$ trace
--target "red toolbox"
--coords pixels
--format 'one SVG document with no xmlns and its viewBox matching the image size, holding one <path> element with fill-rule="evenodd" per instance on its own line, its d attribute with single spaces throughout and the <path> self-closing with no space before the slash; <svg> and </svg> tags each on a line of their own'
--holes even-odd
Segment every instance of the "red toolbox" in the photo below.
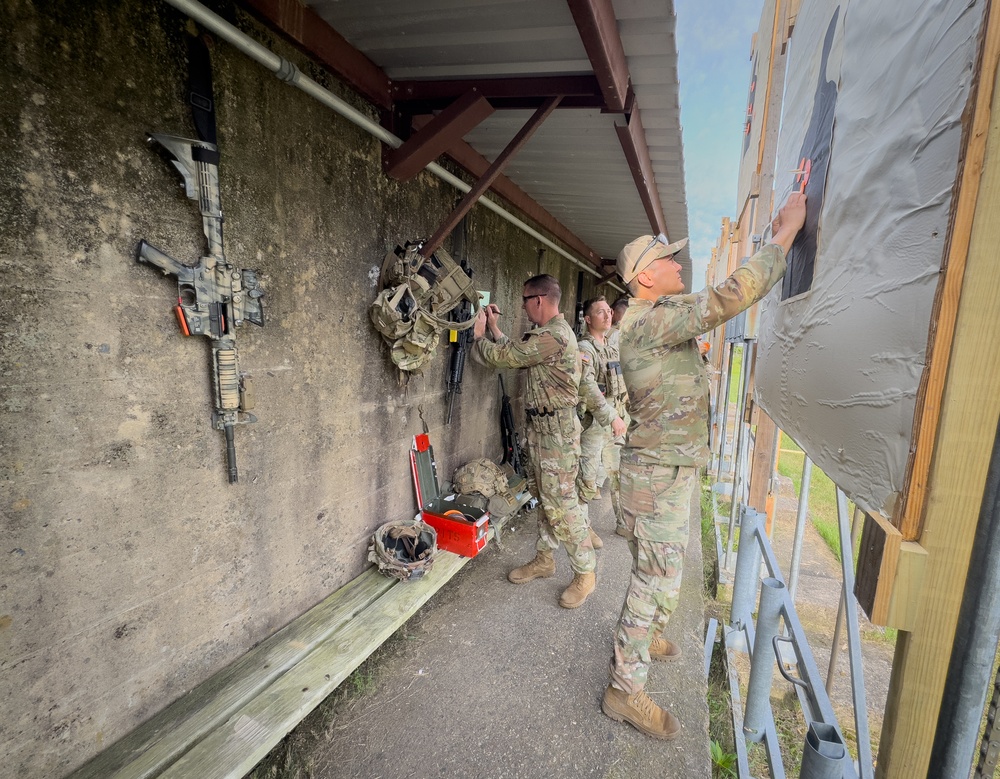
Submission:
<svg viewBox="0 0 1000 779">
<path fill-rule="evenodd" d="M 477 555 L 486 545 L 489 526 L 489 513 L 466 501 L 459 495 L 441 496 L 434 457 L 427 433 L 415 436 L 410 454 L 411 465 L 417 502 L 420 509 L 420 518 L 437 530 L 437 547 L 470 558 Z"/>
</svg>

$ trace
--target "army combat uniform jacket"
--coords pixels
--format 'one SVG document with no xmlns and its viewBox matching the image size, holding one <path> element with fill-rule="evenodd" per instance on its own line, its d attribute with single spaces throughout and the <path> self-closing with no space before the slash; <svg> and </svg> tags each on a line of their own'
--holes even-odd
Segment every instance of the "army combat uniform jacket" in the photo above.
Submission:
<svg viewBox="0 0 1000 779">
<path fill-rule="evenodd" d="M 476 342 L 484 360 L 494 367 L 527 368 L 526 405 L 530 422 L 538 412 L 544 414 L 555 410 L 576 407 L 581 374 L 576 336 L 562 314 L 558 314 L 542 326 L 526 332 L 519 343 L 504 336 L 495 343 L 482 339 Z"/>
<path fill-rule="evenodd" d="M 761 299 L 784 274 L 786 265 L 783 249 L 775 244 L 768 244 L 718 286 L 695 294 L 664 296 L 655 301 L 632 298 L 620 325 L 620 356 L 628 394 L 631 420 L 622 457 L 636 462 L 659 465 L 700 466 L 708 462 L 708 376 L 696 342 L 697 335 L 710 331 Z"/>
<path fill-rule="evenodd" d="M 583 374 L 580 390 L 580 410 L 585 429 L 589 424 L 588 414 L 593 416 L 600 424 L 606 427 L 612 423 L 616 415 L 624 419 L 625 413 L 626 389 L 620 366 L 618 349 L 606 340 L 603 345 L 597 343 L 589 333 L 581 337 L 579 344 Z"/>
<path fill-rule="evenodd" d="M 621 458 L 621 497 L 625 523 L 633 554 L 632 576 L 615 636 L 615 657 L 611 672 L 611 685 L 631 695 L 643 689 L 648 677 L 650 644 L 663 633 L 679 600 L 685 545 L 688 537 L 691 502 L 698 481 L 698 468 L 708 460 L 708 377 L 695 337 L 718 326 L 759 300 L 782 277 L 786 266 L 783 249 L 769 244 L 719 286 L 696 294 L 664 296 L 655 301 L 632 298 L 621 322 L 620 355 L 628 393 L 631 420 Z"/>
<path fill-rule="evenodd" d="M 494 367 L 527 368 L 527 378 L 525 398 L 528 421 L 528 452 L 536 491 L 543 510 L 539 519 L 538 551 L 550 552 L 565 544 L 574 573 L 587 573 L 596 570 L 596 556 L 586 523 L 579 509 L 575 484 L 579 467 L 580 425 L 576 412 L 581 376 L 579 353 L 576 337 L 562 314 L 558 314 L 542 326 L 526 332 L 519 343 L 504 336 L 494 343 L 482 339 L 476 342 L 481 358 Z"/>
</svg>

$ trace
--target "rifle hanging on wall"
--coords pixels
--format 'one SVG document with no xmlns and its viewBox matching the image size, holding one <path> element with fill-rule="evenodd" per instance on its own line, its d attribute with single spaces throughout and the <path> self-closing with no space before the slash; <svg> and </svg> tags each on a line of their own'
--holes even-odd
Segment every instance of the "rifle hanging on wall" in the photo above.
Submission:
<svg viewBox="0 0 1000 779">
<path fill-rule="evenodd" d="M 213 391 L 213 426 L 225 434 L 229 484 L 238 482 L 234 435 L 235 425 L 256 422 L 256 417 L 248 412 L 253 406 L 252 384 L 248 375 L 240 371 L 234 329 L 246 321 L 263 327 L 262 289 L 256 271 L 236 268 L 226 260 L 223 249 L 223 216 L 219 191 L 219 152 L 216 142 L 216 127 L 208 49 L 202 38 L 192 38 L 189 47 L 190 78 L 188 92 L 199 141 L 161 134 L 147 134 L 147 140 L 158 144 L 170 154 L 172 164 L 182 176 L 187 197 L 198 203 L 208 250 L 196 265 L 186 265 L 141 239 L 137 248 L 136 261 L 158 267 L 164 274 L 176 277 L 178 285 L 178 303 L 174 308 L 180 329 L 185 336 L 202 335 L 211 340 Z"/>
<path fill-rule="evenodd" d="M 446 424 L 450 425 L 452 420 L 456 395 L 460 395 L 468 347 L 472 340 L 472 329 L 467 326 L 474 317 L 473 304 L 464 297 L 458 308 L 453 310 L 451 316 L 452 321 L 467 328 L 462 330 L 448 329 L 449 342 L 453 345 L 447 379 L 447 411 Z M 464 217 L 454 235 L 453 247 L 455 255 L 459 258 L 461 268 L 471 281 L 473 272 L 468 262 L 466 252 L 466 238 L 467 222 Z"/>
</svg>

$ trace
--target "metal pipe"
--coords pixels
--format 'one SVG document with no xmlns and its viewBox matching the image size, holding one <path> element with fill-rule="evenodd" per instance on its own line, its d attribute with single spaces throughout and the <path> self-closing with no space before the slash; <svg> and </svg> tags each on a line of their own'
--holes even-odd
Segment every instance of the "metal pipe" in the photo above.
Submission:
<svg viewBox="0 0 1000 779">
<path fill-rule="evenodd" d="M 836 492 L 843 581 L 841 598 L 848 638 L 852 693 L 854 709 L 855 729 L 858 753 L 859 775 L 862 779 L 871 779 L 873 766 L 864 681 L 860 633 L 856 598 L 854 594 L 854 564 L 853 553 L 863 522 L 863 513 L 859 508 L 855 509 L 852 526 L 848 526 L 847 496 L 838 486 Z"/>
<path fill-rule="evenodd" d="M 776 658 L 772 643 L 778 633 L 785 590 L 784 584 L 777 579 L 768 577 L 762 581 L 760 601 L 758 611 L 744 717 L 743 731 L 748 740 L 763 741 L 767 721 L 770 717 L 770 695 Z"/>
<path fill-rule="evenodd" d="M 294 64 L 271 51 L 201 4 L 192 0 L 165 0 L 170 4 L 271 71 L 281 80 L 293 85 L 385 144 L 397 149 L 402 144 L 401 140 L 342 99 L 335 95 L 301 72 Z M 478 202 L 595 277 L 602 276 L 594 267 L 579 260 L 564 249 L 488 198 L 482 197 Z M 425 169 L 464 193 L 470 191 L 472 187 L 433 161 Z M 617 285 L 609 284 L 615 288 L 621 290 Z"/>
<path fill-rule="evenodd" d="M 733 462 L 733 473 L 729 524 L 728 528 L 729 536 L 727 543 L 726 564 L 727 570 L 731 565 L 731 557 L 733 548 L 737 511 L 742 499 L 742 483 L 745 472 L 743 460 L 747 425 L 743 421 L 745 397 L 748 384 L 748 372 L 749 354 L 748 343 L 744 342 L 742 350 L 740 392 L 736 407 L 735 427 L 736 449 Z"/>
<path fill-rule="evenodd" d="M 725 375 L 725 392 L 719 411 L 721 415 L 721 423 L 718 467 L 716 481 L 721 483 L 725 462 L 725 454 L 728 431 L 728 414 L 730 386 L 735 359 L 735 344 L 729 344 L 728 363 L 727 369 Z"/>
<path fill-rule="evenodd" d="M 844 588 L 842 588 L 840 595 L 829 664 L 826 685 L 828 693 L 832 692 L 835 670 L 839 656 L 839 648 L 844 621 L 845 605 Z M 853 550 L 857 540 L 856 534 L 860 527 L 860 522 L 856 521 L 851 532 L 851 555 L 853 561 Z M 855 521 L 860 513 L 860 509 L 855 509 Z M 844 559 L 843 546 L 841 541 L 841 558 Z M 838 522 L 840 508 L 838 503 Z"/>
<path fill-rule="evenodd" d="M 840 731 L 832 704 L 823 684 L 823 679 L 810 647 L 808 638 L 798 618 L 794 605 L 785 597 L 782 608 L 782 620 L 790 636 L 786 641 L 791 641 L 794 645 L 800 682 L 794 685 L 802 708 L 803 715 L 807 725 L 815 721 L 832 724 Z M 770 577 L 783 582 L 781 570 L 769 539 L 760 529 L 759 513 L 755 518 L 755 530 L 747 529 L 748 536 L 752 533 L 759 554 Z M 756 637 L 752 618 L 748 618 L 741 630 L 726 628 L 727 648 L 732 652 L 740 651 L 746 653 L 747 647 L 755 644 Z M 738 746 L 743 739 L 741 707 L 738 695 L 733 695 L 733 708 L 734 730 Z M 857 779 L 857 773 L 852 762 L 848 760 L 843 763 L 843 779 Z M 749 550 L 749 546 L 741 548 Z"/>
<path fill-rule="evenodd" d="M 760 514 L 748 506 L 743 506 L 740 525 L 740 543 L 733 580 L 733 591 L 730 612 L 730 622 L 734 627 L 747 625 L 752 619 L 752 613 L 756 600 L 760 566 L 760 546 L 757 541 Z"/>
<path fill-rule="evenodd" d="M 713 456 L 717 457 L 711 469 L 716 472 L 718 482 L 721 475 L 721 463 L 724 452 L 726 428 L 726 420 L 728 409 L 729 378 L 732 367 L 732 350 L 730 345 L 725 341 L 724 334 L 722 340 L 722 356 L 720 360 L 720 373 L 717 383 L 717 393 L 714 418 L 714 423 L 718 430 L 717 439 L 713 448 Z"/>
<path fill-rule="evenodd" d="M 963 599 L 955 632 L 955 641 L 943 695 L 928 777 L 969 777 L 978 750 L 979 730 L 989 691 L 1000 626 L 1000 423 L 998 423 L 967 575 Z"/>
<path fill-rule="evenodd" d="M 804 534 L 808 511 L 808 501 L 811 483 L 812 462 L 808 455 L 804 455 L 804 460 L 798 502 L 796 525 L 794 535 L 789 577 L 789 598 L 794 603 L 796 595 Z"/>
</svg>

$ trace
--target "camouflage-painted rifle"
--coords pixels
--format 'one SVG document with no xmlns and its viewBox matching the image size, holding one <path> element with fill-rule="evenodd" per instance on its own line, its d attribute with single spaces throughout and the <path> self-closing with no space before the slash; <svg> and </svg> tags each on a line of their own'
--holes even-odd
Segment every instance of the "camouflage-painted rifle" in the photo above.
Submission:
<svg viewBox="0 0 1000 779">
<path fill-rule="evenodd" d="M 246 321 L 263 327 L 264 321 L 261 299 L 264 293 L 259 284 L 256 271 L 236 268 L 226 261 L 223 250 L 222 216 L 218 172 L 219 153 L 215 144 L 160 134 L 150 134 L 147 139 L 159 144 L 171 154 L 173 164 L 182 175 L 187 197 L 198 202 L 208 246 L 207 254 L 195 265 L 185 265 L 141 239 L 137 251 L 137 261 L 155 266 L 178 280 L 178 305 L 174 308 L 183 335 L 203 335 L 211 339 L 214 399 L 213 426 L 224 432 L 226 437 L 229 483 L 238 482 L 234 437 L 234 425 L 255 422 L 257 417 L 246 412 L 253 407 L 252 387 L 249 375 L 240 372 L 235 337 L 235 328 Z"/>
</svg>

